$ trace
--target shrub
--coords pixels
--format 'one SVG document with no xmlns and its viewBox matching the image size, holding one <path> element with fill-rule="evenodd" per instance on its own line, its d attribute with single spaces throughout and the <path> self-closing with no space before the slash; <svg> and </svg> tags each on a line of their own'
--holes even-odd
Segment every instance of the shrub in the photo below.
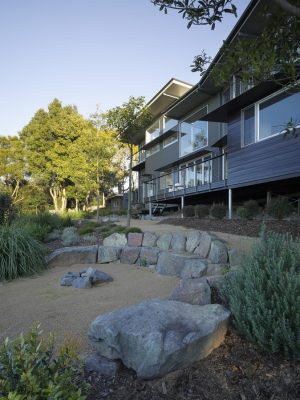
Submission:
<svg viewBox="0 0 300 400">
<path fill-rule="evenodd" d="M 206 205 L 200 204 L 195 206 L 195 216 L 199 218 L 204 218 L 208 216 L 209 214 L 209 207 Z"/>
<path fill-rule="evenodd" d="M 71 212 L 67 214 L 71 219 L 75 220 L 84 219 L 88 219 L 92 217 L 92 214 L 90 212 L 86 211 L 69 211 Z"/>
<path fill-rule="evenodd" d="M 227 275 L 224 293 L 232 313 L 235 325 L 241 333 L 261 347 L 271 352 L 281 352 L 288 356 L 300 358 L 300 273 L 300 268 L 297 260 L 298 256 L 295 246 L 290 236 L 271 232 L 267 233 L 263 231 L 260 238 L 243 261 L 240 269 Z"/>
<path fill-rule="evenodd" d="M 140 228 L 136 227 L 130 227 L 126 228 L 122 231 L 127 235 L 129 234 L 127 233 L 142 233 L 142 230 Z"/>
<path fill-rule="evenodd" d="M 44 240 L 45 242 L 49 242 L 60 239 L 61 237 L 62 232 L 60 230 L 56 229 L 53 230 L 53 231 L 47 234 Z"/>
<path fill-rule="evenodd" d="M 68 228 L 64 228 L 61 238 L 64 246 L 70 246 L 75 245 L 79 243 L 80 239 L 77 229 L 74 227 L 66 227 Z"/>
<path fill-rule="evenodd" d="M 0 281 L 14 279 L 20 276 L 27 275 L 31 275 L 44 269 L 45 269 L 45 264 L 44 257 L 46 253 L 45 247 L 31 236 L 26 230 L 10 225 L 0 226 Z"/>
<path fill-rule="evenodd" d="M 291 215 L 293 211 L 293 207 L 292 206 L 289 202 L 288 198 L 280 196 L 279 197 L 271 199 L 269 203 L 267 204 L 266 209 L 267 214 L 268 214 L 274 218 L 281 220 L 282 219 Z"/>
<path fill-rule="evenodd" d="M 213 204 L 210 209 L 210 214 L 213 218 L 218 219 L 223 219 L 226 215 L 226 207 L 222 204 Z"/>
<path fill-rule="evenodd" d="M 259 206 L 256 200 L 250 200 L 245 202 L 244 202 L 243 206 L 237 208 L 237 214 L 240 218 L 247 219 L 253 219 L 259 212 Z"/>
<path fill-rule="evenodd" d="M 92 221 L 85 224 L 78 229 L 79 234 L 84 235 L 84 234 L 93 233 L 95 229 L 96 228 L 100 227 L 100 224 Z"/>
<path fill-rule="evenodd" d="M 88 235 L 85 235 L 81 238 L 83 239 L 85 243 L 92 245 L 97 244 L 97 238 L 96 236 L 87 234 Z"/>
<path fill-rule="evenodd" d="M 6 193 L 0 193 L 0 225 L 11 222 L 14 216 L 14 211 L 12 201 L 12 199 L 10 195 Z"/>
<path fill-rule="evenodd" d="M 194 217 L 195 215 L 195 207 L 192 205 L 187 205 L 189 206 L 184 206 L 182 209 L 183 216 L 186 218 L 189 217 Z"/>
<path fill-rule="evenodd" d="M 41 332 L 38 326 L 31 329 L 31 331 L 25 335 L 21 335 L 13 340 L 6 339 L 4 343 L 0 348 L 0 398 L 21 400 L 34 399 L 44 400 L 53 399 L 59 399 L 82 400 L 86 399 L 85 393 L 87 392 L 88 386 L 83 379 L 82 367 L 80 365 L 78 357 L 70 341 L 60 348 L 56 356 L 54 354 L 54 340 L 52 335 L 47 339 L 41 339 Z"/>
</svg>

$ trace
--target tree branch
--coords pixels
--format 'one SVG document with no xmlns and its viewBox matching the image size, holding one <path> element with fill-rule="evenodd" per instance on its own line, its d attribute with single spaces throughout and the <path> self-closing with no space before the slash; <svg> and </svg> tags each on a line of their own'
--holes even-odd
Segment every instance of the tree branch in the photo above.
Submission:
<svg viewBox="0 0 300 400">
<path fill-rule="evenodd" d="M 287 0 L 274 0 L 275 3 L 280 7 L 289 13 L 290 13 L 300 18 L 300 8 L 292 4 Z"/>
</svg>

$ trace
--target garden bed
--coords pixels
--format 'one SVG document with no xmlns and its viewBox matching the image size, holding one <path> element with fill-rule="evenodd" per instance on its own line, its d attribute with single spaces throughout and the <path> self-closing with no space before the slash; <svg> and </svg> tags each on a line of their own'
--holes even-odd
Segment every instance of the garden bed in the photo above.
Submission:
<svg viewBox="0 0 300 400">
<path fill-rule="evenodd" d="M 166 224 L 182 226 L 199 230 L 216 232 L 220 232 L 251 237 L 258 237 L 262 224 L 264 223 L 267 230 L 282 233 L 289 233 L 296 237 L 300 238 L 300 220 L 295 220 L 291 221 L 285 220 L 280 221 L 278 220 L 246 220 L 238 219 L 228 220 L 226 219 L 218 220 L 206 218 L 200 219 L 194 218 L 167 218 L 162 220 L 159 224 Z"/>
</svg>

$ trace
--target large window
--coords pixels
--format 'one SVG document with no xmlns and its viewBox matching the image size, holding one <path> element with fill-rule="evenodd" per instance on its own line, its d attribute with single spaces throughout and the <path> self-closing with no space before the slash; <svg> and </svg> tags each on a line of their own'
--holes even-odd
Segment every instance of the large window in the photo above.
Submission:
<svg viewBox="0 0 300 400">
<path fill-rule="evenodd" d="M 146 150 L 146 158 L 156 153 L 160 150 L 160 145 L 158 144 L 155 145 Z"/>
<path fill-rule="evenodd" d="M 180 127 L 180 157 L 193 152 L 207 145 L 208 127 L 207 121 L 198 120 L 202 117 L 207 113 L 207 105 L 181 122 Z"/>
<path fill-rule="evenodd" d="M 281 91 L 263 100 L 258 102 L 242 111 L 242 145 L 246 146 L 247 145 L 281 133 L 286 129 L 289 123 L 296 127 L 300 127 L 300 92 Z"/>
<path fill-rule="evenodd" d="M 178 135 L 176 131 L 175 133 L 174 133 L 168 137 L 163 141 L 163 148 L 164 148 L 174 143 L 178 140 Z"/>
<path fill-rule="evenodd" d="M 148 143 L 158 137 L 160 133 L 160 121 L 158 120 L 148 128 L 146 132 L 146 143 Z"/>
</svg>

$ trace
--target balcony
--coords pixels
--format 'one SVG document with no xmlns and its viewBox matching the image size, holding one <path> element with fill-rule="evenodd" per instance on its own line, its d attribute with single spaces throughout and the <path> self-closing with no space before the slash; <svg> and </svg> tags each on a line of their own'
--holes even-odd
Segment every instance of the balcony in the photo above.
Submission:
<svg viewBox="0 0 300 400">
<path fill-rule="evenodd" d="M 169 173 L 165 173 L 159 177 L 150 180 L 146 182 L 146 188 L 144 202 L 163 201 L 180 197 L 190 195 L 221 189 L 227 187 L 227 155 L 223 153 L 223 154 L 211 158 L 207 160 L 189 162 L 187 165 Z"/>
<path fill-rule="evenodd" d="M 138 167 L 140 166 L 140 168 L 145 161 L 146 157 L 146 152 L 145 150 L 141 150 L 139 151 L 133 155 L 133 161 L 132 168 Z M 135 168 L 137 169 L 139 168 Z"/>
</svg>

